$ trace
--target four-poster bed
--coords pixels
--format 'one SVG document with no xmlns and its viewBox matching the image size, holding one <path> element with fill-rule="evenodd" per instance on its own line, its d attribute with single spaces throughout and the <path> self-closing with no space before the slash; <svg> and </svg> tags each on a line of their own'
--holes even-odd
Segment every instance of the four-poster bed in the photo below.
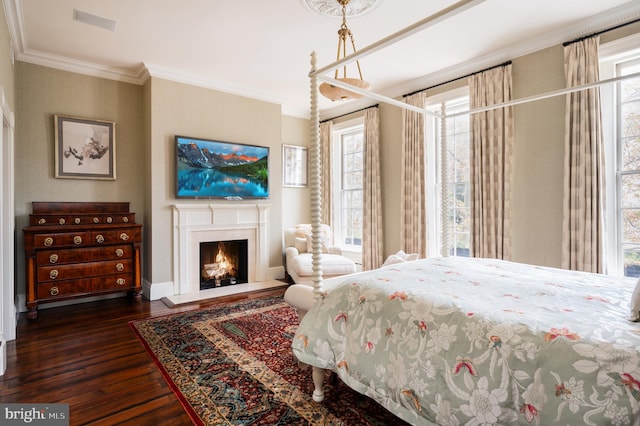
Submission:
<svg viewBox="0 0 640 426">
<path fill-rule="evenodd" d="M 449 258 L 446 231 L 443 238 L 441 258 L 405 262 L 323 282 L 320 236 L 320 159 L 317 79 L 386 103 L 424 114 L 428 111 L 322 76 L 328 71 L 388 45 L 485 0 L 465 0 L 454 5 L 327 67 L 316 69 L 315 51 L 311 56 L 311 120 L 310 171 L 313 262 L 313 286 L 290 286 L 284 299 L 299 310 L 302 320 L 293 342 L 294 354 L 300 361 L 313 367 L 314 400 L 323 401 L 322 383 L 325 369 L 333 371 L 354 389 L 373 398 L 401 418 L 414 424 L 510 423 L 525 422 L 540 424 L 640 424 L 640 329 L 627 320 L 634 280 L 484 259 Z M 533 101 L 615 82 L 617 78 L 465 112 L 468 114 Z M 444 110 L 438 115 L 444 127 L 447 115 Z M 447 197 L 443 187 L 442 199 L 446 209 Z"/>
</svg>

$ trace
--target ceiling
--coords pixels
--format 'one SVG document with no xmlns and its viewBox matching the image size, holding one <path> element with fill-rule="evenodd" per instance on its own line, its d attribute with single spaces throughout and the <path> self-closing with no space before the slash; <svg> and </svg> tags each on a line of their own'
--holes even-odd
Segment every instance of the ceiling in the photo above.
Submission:
<svg viewBox="0 0 640 426">
<path fill-rule="evenodd" d="M 302 0 L 181 0 L 3 0 L 16 60 L 138 84 L 152 76 L 192 84 L 281 104 L 284 115 L 309 117 L 309 88 L 310 52 L 317 52 L 319 69 L 335 60 L 340 17 L 327 17 L 310 10 Z M 389 47 L 360 59 L 364 79 L 370 82 L 376 92 L 393 97 L 459 77 L 522 55 L 640 18 L 640 0 L 486 0 Z M 454 4 L 456 0 L 386 0 L 363 15 L 346 18 L 355 38 L 356 48 L 361 49 Z M 366 99 L 349 102 L 333 102 L 320 98 L 320 118 L 350 111 L 376 102 Z M 74 9 L 114 21 L 113 31 L 74 20 Z"/>
</svg>

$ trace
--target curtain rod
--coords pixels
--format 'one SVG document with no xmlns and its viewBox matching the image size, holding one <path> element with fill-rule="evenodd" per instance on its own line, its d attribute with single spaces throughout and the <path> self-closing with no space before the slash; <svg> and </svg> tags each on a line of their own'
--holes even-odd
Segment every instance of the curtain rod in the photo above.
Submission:
<svg viewBox="0 0 640 426">
<path fill-rule="evenodd" d="M 479 71 L 473 72 L 463 76 L 459 77 L 422 89 L 417 90 L 407 94 L 402 95 L 402 97 L 407 97 L 423 91 L 427 90 L 457 81 L 462 79 L 467 78 L 480 73 L 496 68 L 509 65 L 513 62 L 510 60 L 503 63 L 486 68 Z"/>
<path fill-rule="evenodd" d="M 378 108 L 380 104 L 376 104 L 371 106 L 362 108 L 357 110 L 339 115 L 332 118 L 326 119 L 319 122 L 320 123 L 328 122 L 329 121 L 346 116 L 352 114 L 359 112 L 364 111 L 370 108 Z"/>
<path fill-rule="evenodd" d="M 618 29 L 634 23 L 640 22 L 640 18 L 622 24 L 600 31 L 596 32 L 592 34 L 580 37 L 571 41 L 564 42 L 562 46 L 565 46 L 578 42 L 582 41 L 586 39 L 600 35 L 604 33 Z"/>
<path fill-rule="evenodd" d="M 490 105 L 473 109 L 453 113 L 445 116 L 447 118 L 487 111 L 521 104 L 549 98 L 593 88 L 599 87 L 606 84 L 616 83 L 622 81 L 635 78 L 640 78 L 640 72 L 638 72 L 598 81 L 577 86 L 563 88 L 561 89 L 527 97 Z"/>
</svg>

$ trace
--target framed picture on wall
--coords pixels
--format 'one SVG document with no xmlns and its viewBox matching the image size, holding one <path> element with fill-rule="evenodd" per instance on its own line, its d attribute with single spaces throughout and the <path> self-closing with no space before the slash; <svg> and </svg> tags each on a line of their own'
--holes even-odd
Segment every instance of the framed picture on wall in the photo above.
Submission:
<svg viewBox="0 0 640 426">
<path fill-rule="evenodd" d="M 91 179 L 116 180 L 115 165 L 115 123 L 109 121 L 54 115 L 55 143 L 55 178 Z"/>
<path fill-rule="evenodd" d="M 308 181 L 308 151 L 305 147 L 283 144 L 282 160 L 283 168 L 283 186 L 288 187 L 306 187 L 308 184 L 307 179 Z"/>
</svg>

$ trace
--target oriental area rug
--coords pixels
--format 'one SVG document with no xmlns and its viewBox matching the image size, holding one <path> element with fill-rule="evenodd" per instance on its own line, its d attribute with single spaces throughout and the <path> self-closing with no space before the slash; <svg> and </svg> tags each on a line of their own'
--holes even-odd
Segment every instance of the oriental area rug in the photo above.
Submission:
<svg viewBox="0 0 640 426">
<path fill-rule="evenodd" d="M 370 399 L 351 390 L 338 379 L 325 381 L 325 400 L 321 403 L 314 402 L 311 397 L 312 392 L 311 369 L 298 365 L 292 354 L 291 342 L 298 324 L 298 314 L 278 296 L 219 305 L 205 309 L 130 322 L 132 328 L 195 424 L 204 425 L 395 425 L 404 423 Z"/>
</svg>

